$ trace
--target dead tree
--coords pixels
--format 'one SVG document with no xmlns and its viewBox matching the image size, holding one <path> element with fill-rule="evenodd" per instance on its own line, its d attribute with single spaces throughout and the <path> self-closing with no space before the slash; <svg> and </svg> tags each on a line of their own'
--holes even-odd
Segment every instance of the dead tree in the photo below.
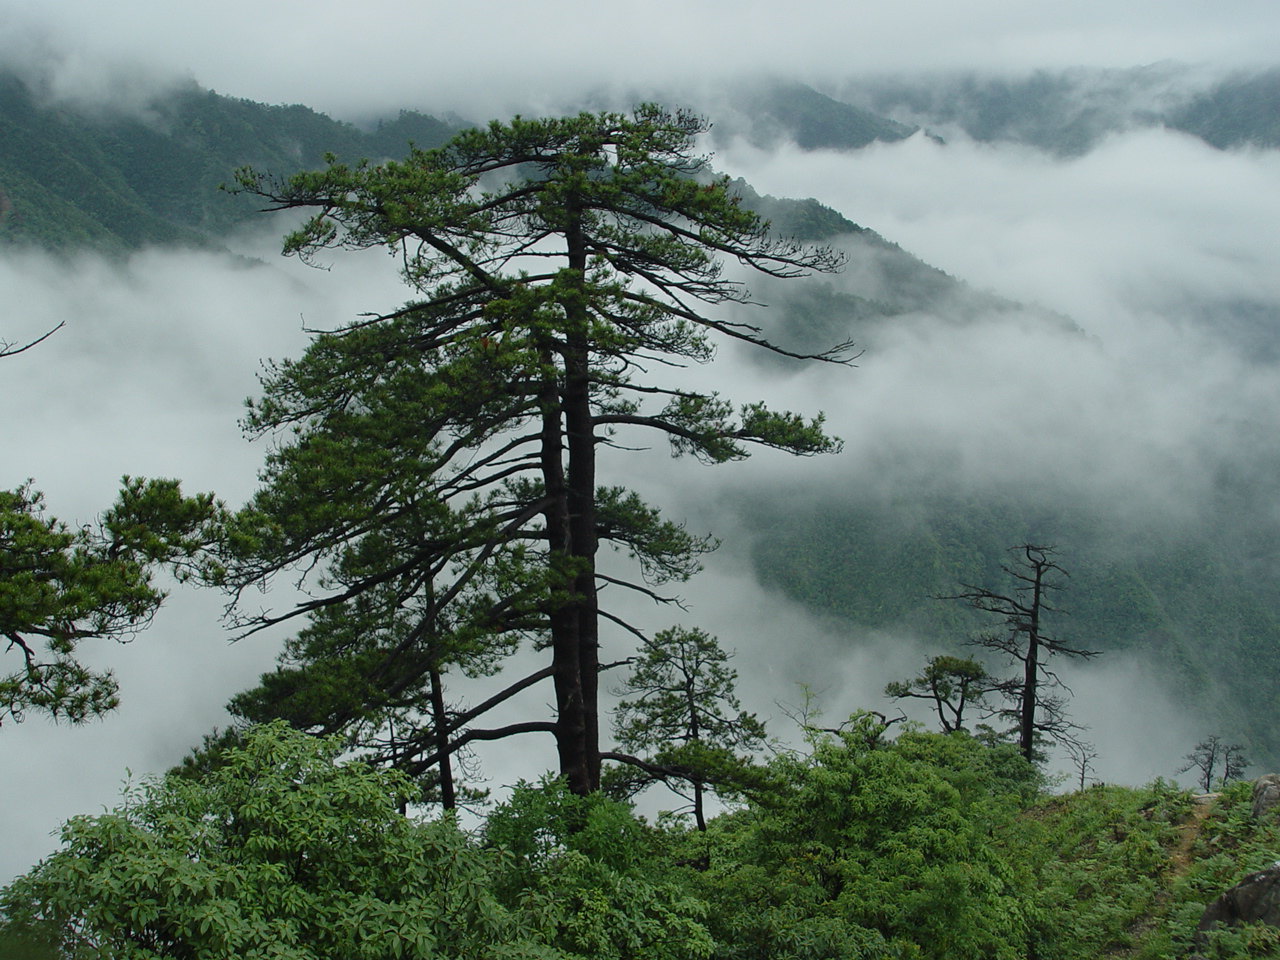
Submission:
<svg viewBox="0 0 1280 960">
<path fill-rule="evenodd" d="M 1070 743 L 1079 727 L 1065 718 L 1065 697 L 1050 690 L 1067 690 L 1057 675 L 1047 665 L 1053 654 L 1084 659 L 1096 656 L 1098 652 L 1072 646 L 1046 633 L 1044 623 L 1046 615 L 1055 611 L 1048 596 L 1061 589 L 1060 579 L 1068 575 L 1056 561 L 1054 547 L 1027 543 L 1012 549 L 1018 560 L 1001 566 L 1012 582 L 1006 593 L 964 583 L 962 591 L 939 599 L 959 600 L 976 609 L 1003 619 L 1003 630 L 982 634 L 970 643 L 1004 654 L 1012 664 L 1020 664 L 1019 676 L 995 683 L 993 689 L 1007 697 L 1013 707 L 1000 713 L 1014 719 L 1020 753 L 1030 761 L 1035 759 L 1037 738 Z"/>
<path fill-rule="evenodd" d="M 1176 772 L 1180 774 L 1195 769 L 1198 784 L 1206 794 L 1210 792 L 1217 781 L 1215 774 L 1220 770 L 1222 784 L 1241 779 L 1251 762 L 1244 756 L 1244 747 L 1239 744 L 1227 744 L 1221 736 L 1211 735 L 1198 743 L 1193 751 L 1185 756 L 1185 762 Z"/>
</svg>

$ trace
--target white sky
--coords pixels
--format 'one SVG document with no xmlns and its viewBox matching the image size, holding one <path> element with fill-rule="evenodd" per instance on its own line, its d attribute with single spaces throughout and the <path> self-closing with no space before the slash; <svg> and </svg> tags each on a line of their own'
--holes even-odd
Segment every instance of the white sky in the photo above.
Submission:
<svg viewBox="0 0 1280 960">
<path fill-rule="evenodd" d="M 1150 130 L 1115 138 L 1078 160 L 1056 160 L 1021 149 L 914 140 L 847 155 L 728 148 L 717 162 L 774 195 L 814 196 L 972 284 L 1068 313 L 1091 334 L 1087 342 L 995 323 L 958 333 L 924 318 L 897 333 L 840 378 L 772 380 L 727 360 L 718 373 L 729 395 L 750 399 L 772 393 L 783 406 L 825 410 L 850 447 L 843 457 L 799 465 L 778 456 L 705 472 L 648 459 L 627 478 L 658 499 L 677 486 L 686 506 L 715 499 L 720 482 L 783 487 L 799 469 L 853 484 L 872 481 L 879 452 L 946 448 L 971 478 L 1084 464 L 1096 489 L 1175 499 L 1199 488 L 1197 452 L 1231 449 L 1241 422 L 1280 436 L 1280 377 L 1162 311 L 1240 293 L 1262 304 L 1280 305 L 1280 161 L 1275 153 L 1221 153 L 1181 136 Z M 775 5 L 745 2 L 578 3 L 226 2 L 216 4 L 0 0 L 0 62 L 45 64 L 55 92 L 133 97 L 167 78 L 189 77 L 220 92 L 268 102 L 299 102 L 350 118 L 404 107 L 493 115 L 571 97 L 595 83 L 695 83 L 761 69 L 814 81 L 871 72 L 967 67 L 1014 70 L 1084 64 L 1125 67 L 1172 58 L 1227 69 L 1273 58 L 1280 35 L 1280 3 L 1147 0 L 1056 4 L 1022 1 Z M 16 340 L 68 318 L 68 327 L 36 351 L 2 362 L 0 487 L 34 476 L 55 514 L 79 523 L 110 502 L 122 473 L 182 477 L 189 489 L 212 489 L 235 504 L 249 492 L 262 451 L 243 442 L 235 425 L 261 357 L 296 354 L 302 325 L 327 326 L 399 302 L 401 290 L 378 258 L 338 258 L 328 274 L 277 260 L 270 228 L 238 246 L 270 263 L 252 270 L 212 254 L 147 251 L 120 268 L 86 256 L 71 267 L 32 255 L 0 259 L 1 339 Z M 126 766 L 140 774 L 169 766 L 223 716 L 222 703 L 272 664 L 270 642 L 227 648 L 215 598 L 181 592 L 136 643 L 86 651 L 120 672 L 123 707 L 101 723 L 71 730 L 36 720 L 0 728 L 0 884 L 54 846 L 48 834 L 65 818 L 115 804 Z M 760 591 L 732 547 L 734 530 L 716 530 L 731 544 L 690 591 L 692 618 L 738 647 L 754 709 L 792 696 L 799 671 L 821 672 L 831 716 L 863 705 L 923 657 L 909 639 L 834 663 L 848 639 Z M 1158 695 L 1142 708 L 1152 727 L 1135 747 L 1132 714 L 1105 712 L 1137 668 L 1116 664 L 1090 692 L 1103 777 L 1130 783 L 1170 773 L 1201 731 Z M 777 664 L 776 648 L 809 652 Z M 1009 447 L 1029 452 L 1026 464 L 1010 463 Z"/>
<path fill-rule="evenodd" d="M 1070 4 L 1043 0 L 862 0 L 814 0 L 800 5 L 747 0 L 651 0 L 641 3 L 504 0 L 408 2 L 404 0 L 227 0 L 217 3 L 129 0 L 106 4 L 93 0 L 0 0 L 0 46 L 19 56 L 55 50 L 60 60 L 59 83 L 121 94 L 119 77 L 104 85 L 103 65 L 129 63 L 136 80 L 189 76 L 221 93 L 267 102 L 300 102 L 343 118 L 404 107 L 493 115 L 578 93 L 585 86 L 614 83 L 680 84 L 766 70 L 807 80 L 838 79 L 862 73 L 965 68 L 1016 70 L 1077 65 L 1127 67 L 1169 59 L 1230 67 L 1272 62 L 1280 35 L 1280 6 L 1270 0 L 1123 0 L 1079 0 Z"/>
</svg>

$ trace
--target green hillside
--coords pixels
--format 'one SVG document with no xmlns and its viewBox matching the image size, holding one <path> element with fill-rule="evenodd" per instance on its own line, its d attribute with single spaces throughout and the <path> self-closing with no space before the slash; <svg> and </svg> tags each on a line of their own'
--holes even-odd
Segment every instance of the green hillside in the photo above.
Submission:
<svg viewBox="0 0 1280 960">
<path fill-rule="evenodd" d="M 118 251 L 154 244 L 211 244 L 228 230 L 254 215 L 254 203 L 218 190 L 236 168 L 247 164 L 269 169 L 290 170 L 319 165 L 328 151 L 348 159 L 381 158 L 403 151 L 410 140 L 430 147 L 445 141 L 457 127 L 430 117 L 407 112 L 369 133 L 301 106 L 271 106 L 222 96 L 194 85 L 154 99 L 145 114 L 88 115 L 70 107 L 41 104 L 16 76 L 0 73 L 0 242 L 27 243 L 58 251 L 82 247 Z"/>
</svg>

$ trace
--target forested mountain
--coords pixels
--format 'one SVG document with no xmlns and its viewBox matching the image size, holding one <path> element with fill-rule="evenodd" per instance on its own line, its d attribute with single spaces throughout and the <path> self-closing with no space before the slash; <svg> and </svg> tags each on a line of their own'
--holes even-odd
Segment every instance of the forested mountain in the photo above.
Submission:
<svg viewBox="0 0 1280 960">
<path fill-rule="evenodd" d="M 863 80 L 848 83 L 836 94 L 843 100 L 905 124 L 918 125 L 941 136 L 954 129 L 980 142 L 1006 141 L 1027 144 L 1062 156 L 1084 154 L 1108 134 L 1142 127 L 1165 127 L 1194 135 L 1219 148 L 1248 145 L 1263 147 L 1280 146 L 1280 71 L 1242 72 L 1223 77 L 1206 77 L 1178 64 L 1163 63 L 1129 70 L 1091 70 L 1037 71 L 1029 75 L 1004 77 L 969 74 Z"/>
<path fill-rule="evenodd" d="M 145 113 L 86 111 L 64 104 L 43 103 L 18 76 L 0 71 L 0 242 L 29 243 L 49 249 L 70 250 L 84 246 L 116 252 L 156 244 L 217 244 L 219 236 L 254 214 L 254 203 L 218 190 L 240 165 L 289 170 L 319 165 L 327 152 L 352 161 L 401 155 L 410 141 L 426 148 L 440 144 L 458 128 L 458 124 L 407 111 L 367 132 L 334 120 L 301 105 L 270 106 L 218 95 L 195 85 L 153 98 Z"/>
<path fill-rule="evenodd" d="M 903 630 L 939 648 L 956 649 L 982 624 L 965 610 L 931 599 L 964 583 L 991 582 L 1013 543 L 1053 542 L 1067 555 L 1072 578 L 1063 633 L 1097 650 L 1150 657 L 1188 707 L 1237 737 L 1246 737 L 1259 762 L 1280 760 L 1280 739 L 1269 720 L 1280 666 L 1280 567 L 1268 546 L 1280 532 L 1268 505 L 1276 494 L 1273 466 L 1260 457 L 1245 470 L 1224 463 L 1210 503 L 1176 532 L 1117 527 L 1110 515 L 1053 490 L 967 491 L 946 486 L 936 465 L 922 464 L 891 495 L 802 479 L 803 496 L 726 495 L 716 509 L 748 521 L 760 583 L 846 625 L 853 644 L 862 630 Z M 250 216 L 256 204 L 217 189 L 242 164 L 283 172 L 317 166 L 330 151 L 346 159 L 393 157 L 410 141 L 431 147 L 465 124 L 407 111 L 368 130 L 332 120 L 303 106 L 266 106 L 191 86 L 155 100 L 144 114 L 93 114 L 42 102 L 13 75 L 0 78 L 0 239 L 63 251 L 84 247 L 115 252 L 168 243 L 209 245 Z M 954 124 L 979 140 L 1012 139 L 1065 155 L 1087 150 L 1109 131 L 1131 124 L 1168 124 L 1223 147 L 1236 144 L 1275 145 L 1276 74 L 1230 79 L 1192 91 L 1173 67 L 1109 74 L 1041 74 L 1022 80 L 883 81 L 850 86 L 837 100 L 795 83 L 766 84 L 737 92 L 719 132 L 767 145 L 789 139 L 802 148 L 852 149 L 909 136 L 918 125 Z M 788 349 L 809 352 L 846 339 L 874 347 L 882 336 L 931 318 L 957 328 L 998 316 L 1084 338 L 1074 319 L 970 287 L 820 202 L 764 197 L 742 180 L 734 188 L 785 235 L 837 244 L 851 257 L 846 273 L 796 289 L 764 282 L 758 291 L 774 308 L 763 322 L 766 334 Z M 1276 354 L 1273 318 L 1243 302 L 1218 320 L 1258 358 Z M 759 362 L 787 365 L 785 358 L 767 357 Z"/>
<path fill-rule="evenodd" d="M 424 148 L 438 145 L 469 122 L 405 110 L 366 129 L 328 118 L 303 105 L 272 106 L 220 95 L 193 84 L 154 97 L 144 112 L 91 110 L 45 100 L 14 74 L 0 71 L 0 240 L 66 249 L 81 245 L 120 250 L 148 243 L 208 243 L 252 214 L 252 203 L 217 192 L 232 170 L 243 165 L 276 170 L 315 167 L 328 152 L 350 160 L 399 156 L 410 141 Z M 1201 80 L 1185 69 L 1165 64 L 1127 71 L 1042 71 L 1021 79 L 968 75 L 855 81 L 830 96 L 803 84 L 782 80 L 744 84 L 727 95 L 648 93 L 669 100 L 687 100 L 716 119 L 712 134 L 721 144 L 739 136 L 764 149 L 790 141 L 802 149 L 852 150 L 905 138 L 922 129 L 933 134 L 956 128 L 978 141 L 1015 141 L 1065 155 L 1084 153 L 1108 133 L 1143 126 L 1163 126 L 1190 133 L 1218 147 L 1280 145 L 1280 71 L 1236 75 L 1212 81 Z M 587 104 L 627 108 L 638 95 L 627 98 L 585 98 Z"/>
<path fill-rule="evenodd" d="M 1218 147 L 1249 146 L 1269 148 L 1280 147 L 1280 69 L 1258 74 L 1238 74 L 1219 82 L 1209 90 L 1197 94 L 1180 106 L 1170 111 L 1167 121 L 1173 128 L 1191 133 Z"/>
<path fill-rule="evenodd" d="M 217 242 L 217 236 L 253 215 L 252 202 L 218 191 L 240 165 L 277 171 L 317 167 L 328 152 L 349 161 L 403 156 L 409 142 L 426 149 L 438 145 L 469 123 L 454 116 L 444 120 L 407 109 L 366 129 L 336 121 L 303 105 L 274 106 L 223 96 L 194 84 L 154 96 L 144 112 L 91 110 L 45 101 L 13 73 L 0 73 L 0 241 L 33 243 L 51 249 L 69 249 L 79 246 L 121 250 L 148 244 Z M 734 93 L 728 111 L 708 105 L 725 119 L 714 129 L 718 138 L 743 136 L 765 148 L 791 139 L 805 148 L 851 149 L 908 136 L 916 129 L 835 100 L 800 83 L 772 82 L 748 86 Z M 854 228 L 853 223 L 830 221 L 833 212 L 813 203 L 793 212 L 773 204 L 768 215 L 786 217 L 785 227 L 805 240 Z"/>
</svg>

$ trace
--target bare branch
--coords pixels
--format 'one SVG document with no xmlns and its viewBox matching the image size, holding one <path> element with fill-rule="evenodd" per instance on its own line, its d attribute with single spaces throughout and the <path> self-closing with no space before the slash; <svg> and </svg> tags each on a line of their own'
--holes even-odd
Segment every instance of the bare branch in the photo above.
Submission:
<svg viewBox="0 0 1280 960">
<path fill-rule="evenodd" d="M 67 321 L 61 321 L 56 326 L 37 338 L 19 347 L 8 341 L 0 341 L 0 358 L 12 356 L 22 353 L 41 343 L 50 337 L 64 326 Z"/>
</svg>

